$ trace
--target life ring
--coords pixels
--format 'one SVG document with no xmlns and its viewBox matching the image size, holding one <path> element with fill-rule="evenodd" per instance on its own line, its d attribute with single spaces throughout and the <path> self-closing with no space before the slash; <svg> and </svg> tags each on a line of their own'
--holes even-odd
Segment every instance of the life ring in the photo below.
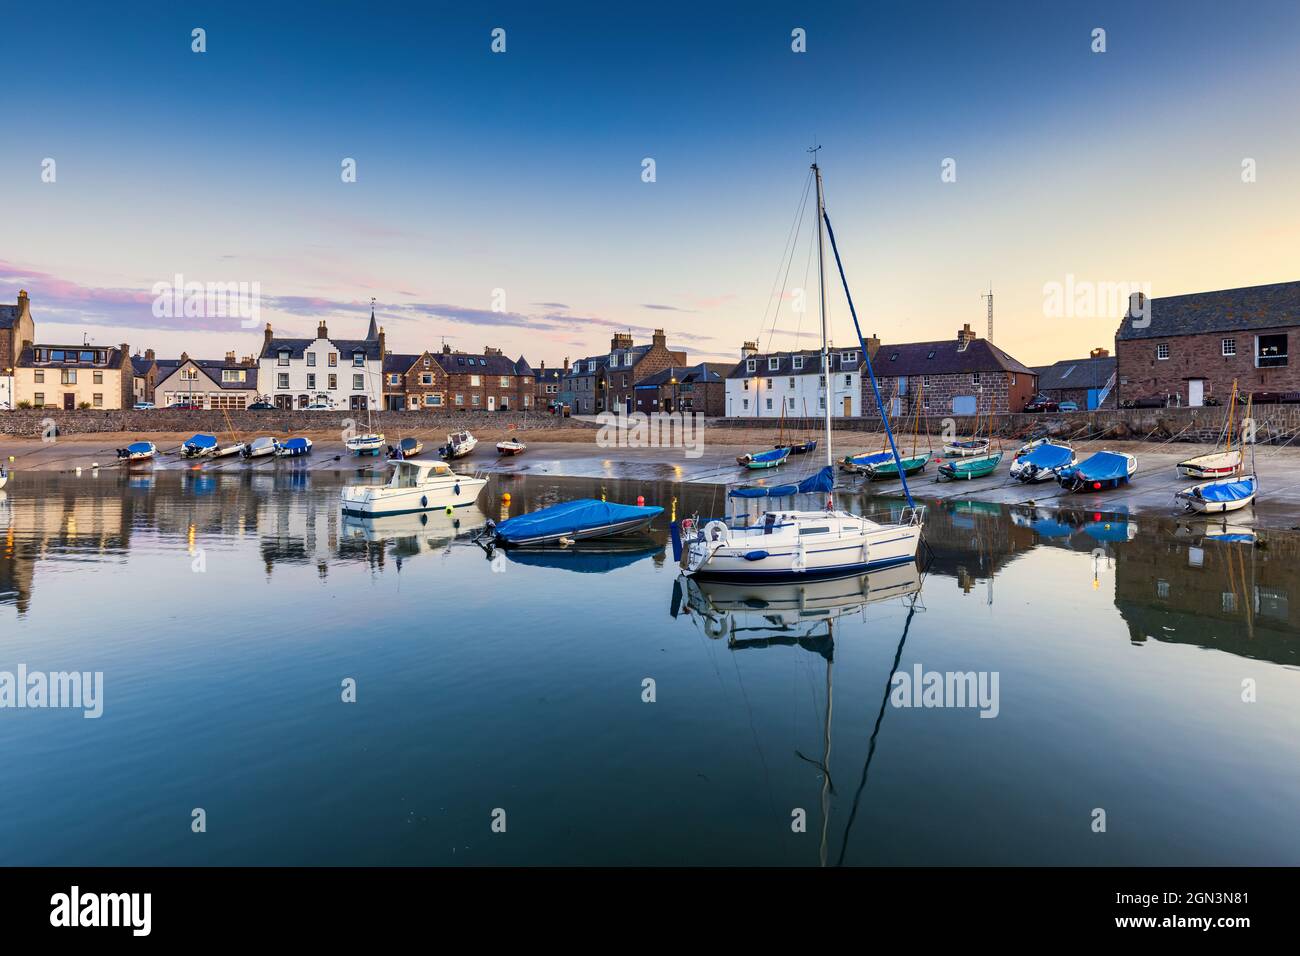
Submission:
<svg viewBox="0 0 1300 956">
<path fill-rule="evenodd" d="M 727 631 L 727 624 L 726 619 L 704 616 L 704 629 L 706 636 L 716 639 L 722 637 Z"/>
<path fill-rule="evenodd" d="M 707 523 L 703 529 L 703 535 L 705 540 L 710 543 L 722 544 L 726 542 L 728 535 L 728 530 L 726 525 L 722 521 L 714 520 Z"/>
</svg>

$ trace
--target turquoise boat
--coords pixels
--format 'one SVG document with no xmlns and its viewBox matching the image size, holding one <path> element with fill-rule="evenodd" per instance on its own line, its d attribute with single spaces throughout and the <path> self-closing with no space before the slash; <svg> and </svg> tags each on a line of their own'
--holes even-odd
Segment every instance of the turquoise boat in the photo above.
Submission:
<svg viewBox="0 0 1300 956">
<path fill-rule="evenodd" d="M 947 460 L 939 465 L 939 480 L 966 480 L 985 477 L 993 473 L 999 465 L 1002 458 L 1001 451 L 991 454 L 974 457 L 960 458 Z"/>
<path fill-rule="evenodd" d="M 899 475 L 899 464 L 894 461 L 891 454 L 885 461 L 870 463 L 860 468 L 869 480 L 882 480 L 897 479 Z M 923 470 L 929 460 L 929 453 L 920 455 L 915 455 L 901 459 L 903 474 L 909 476 Z"/>
<path fill-rule="evenodd" d="M 740 456 L 736 459 L 738 464 L 751 469 L 765 469 L 777 467 L 783 463 L 790 454 L 790 447 L 781 447 L 768 451 Z"/>
</svg>

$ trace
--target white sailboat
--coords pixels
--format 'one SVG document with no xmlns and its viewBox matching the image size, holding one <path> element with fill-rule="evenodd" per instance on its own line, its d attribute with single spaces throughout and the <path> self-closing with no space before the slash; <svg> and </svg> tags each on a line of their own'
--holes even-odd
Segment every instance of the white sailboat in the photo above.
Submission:
<svg viewBox="0 0 1300 956">
<path fill-rule="evenodd" d="M 829 498 L 825 510 L 769 510 L 752 522 L 689 521 L 673 527 L 675 552 L 683 573 L 704 580 L 785 580 L 850 574 L 914 562 L 923 529 L 923 509 L 914 506 L 904 478 L 903 487 L 909 506 L 898 520 L 883 523 L 846 511 L 834 509 Z M 843 270 L 825 209 L 820 167 L 814 160 L 811 168 L 816 181 L 818 262 L 822 337 L 822 368 L 829 368 L 829 340 L 825 284 L 824 237 L 829 236 L 842 279 Z M 824 401 L 826 470 L 833 477 L 831 401 Z M 886 420 L 890 449 L 902 475 L 901 462 Z M 872 382 L 883 421 L 885 408 L 872 372 Z M 846 280 L 844 290 L 857 327 L 857 321 Z M 870 371 L 870 359 L 864 344 L 862 353 Z"/>
</svg>

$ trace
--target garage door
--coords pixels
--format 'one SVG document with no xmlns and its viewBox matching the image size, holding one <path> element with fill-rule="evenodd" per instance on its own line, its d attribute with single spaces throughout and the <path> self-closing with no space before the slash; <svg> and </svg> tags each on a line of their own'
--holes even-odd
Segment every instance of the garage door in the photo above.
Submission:
<svg viewBox="0 0 1300 956">
<path fill-rule="evenodd" d="M 953 396 L 952 409 L 954 415 L 975 415 L 977 410 L 977 401 L 976 396 Z"/>
</svg>

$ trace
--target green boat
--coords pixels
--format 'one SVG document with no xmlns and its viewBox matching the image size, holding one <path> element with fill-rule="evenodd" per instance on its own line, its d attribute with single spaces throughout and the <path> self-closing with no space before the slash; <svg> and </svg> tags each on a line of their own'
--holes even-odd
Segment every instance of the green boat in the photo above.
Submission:
<svg viewBox="0 0 1300 956">
<path fill-rule="evenodd" d="M 980 456 L 947 460 L 940 464 L 938 468 L 939 473 L 938 480 L 950 480 L 982 478 L 992 474 L 998 466 L 1002 458 L 1002 452 Z"/>
<path fill-rule="evenodd" d="M 891 456 L 888 460 L 866 464 L 858 469 L 870 480 L 886 480 L 898 478 L 899 474 L 898 464 Z M 901 459 L 903 474 L 909 476 L 923 470 L 930 457 L 928 453 L 920 455 L 915 455 Z"/>
</svg>

